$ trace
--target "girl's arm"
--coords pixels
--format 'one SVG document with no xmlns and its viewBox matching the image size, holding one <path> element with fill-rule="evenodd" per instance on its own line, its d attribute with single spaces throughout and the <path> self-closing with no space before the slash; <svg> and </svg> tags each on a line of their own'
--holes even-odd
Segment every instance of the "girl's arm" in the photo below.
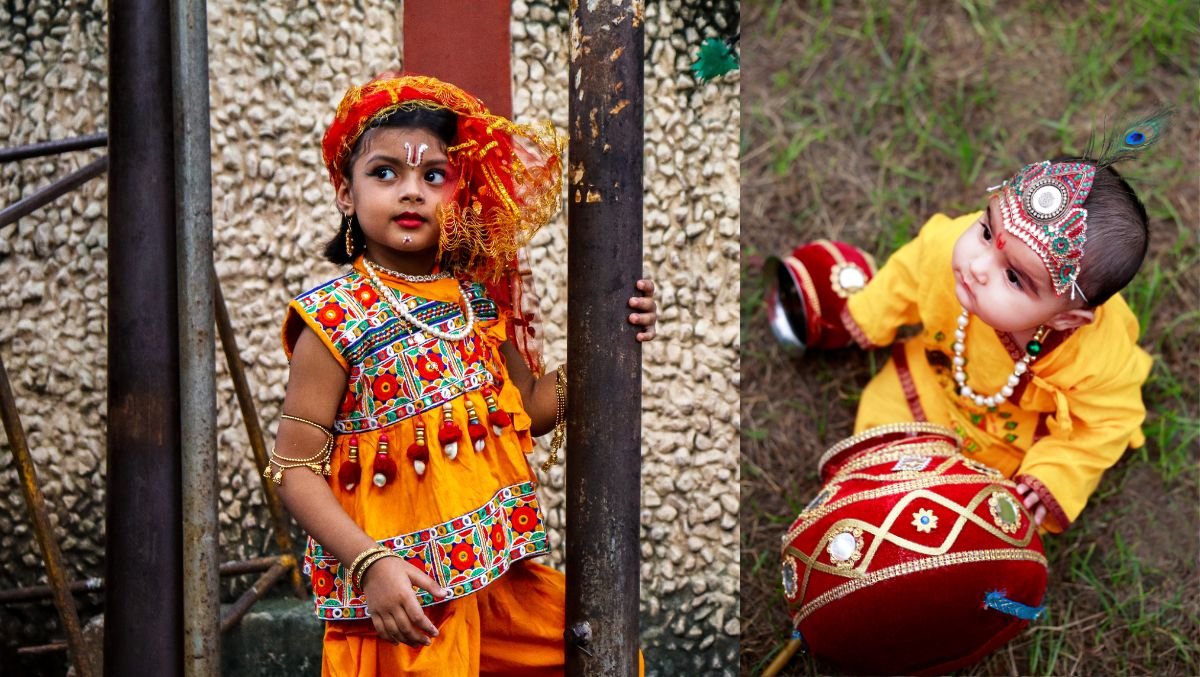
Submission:
<svg viewBox="0 0 1200 677">
<path fill-rule="evenodd" d="M 535 436 L 540 436 L 553 430 L 557 413 L 556 370 L 550 370 L 539 378 L 535 378 L 510 338 L 501 347 L 501 353 L 508 369 L 509 378 L 520 392 L 527 413 L 531 419 L 531 433 Z M 642 328 L 636 337 L 639 343 L 655 339 L 657 315 L 653 281 L 641 278 L 636 284 L 637 289 L 646 295 L 631 297 L 628 302 L 629 307 L 640 312 L 632 313 L 628 316 L 629 323 Z"/>
<path fill-rule="evenodd" d="M 429 576 L 397 557 L 387 557 L 374 563 L 363 576 L 364 590 L 375 629 L 386 640 L 414 645 L 428 645 L 437 631 L 422 610 L 410 586 L 415 585 L 440 598 L 446 594 Z M 348 566 L 362 552 L 378 545 L 345 512 L 334 496 L 326 480 L 305 467 L 287 469 L 278 490 L 284 505 L 306 531 L 341 562 Z M 346 374 L 311 328 L 306 328 L 298 339 L 294 350 L 283 412 L 330 428 L 347 384 Z M 325 436 L 313 427 L 286 419 L 280 422 L 275 450 L 278 455 L 289 458 L 308 458 L 325 444 Z"/>
</svg>

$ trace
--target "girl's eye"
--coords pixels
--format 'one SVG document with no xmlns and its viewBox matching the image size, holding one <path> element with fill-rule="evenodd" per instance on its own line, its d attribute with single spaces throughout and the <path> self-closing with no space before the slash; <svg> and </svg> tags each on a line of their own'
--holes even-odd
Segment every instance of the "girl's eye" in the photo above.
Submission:
<svg viewBox="0 0 1200 677">
<path fill-rule="evenodd" d="M 1009 282 L 1019 289 L 1021 288 L 1021 284 L 1019 275 L 1012 269 L 1006 269 L 1006 276 Z"/>
<path fill-rule="evenodd" d="M 986 223 L 981 223 L 982 230 L 982 234 L 983 238 L 987 241 L 992 241 L 992 236 L 991 231 L 989 227 Z"/>
<path fill-rule="evenodd" d="M 427 171 L 424 178 L 427 182 L 433 185 L 441 185 L 445 183 L 446 179 L 446 171 L 442 169 L 432 169 Z"/>
<path fill-rule="evenodd" d="M 392 168 L 385 166 L 380 166 L 370 171 L 368 175 L 384 180 L 388 180 L 396 178 L 396 173 Z"/>
</svg>

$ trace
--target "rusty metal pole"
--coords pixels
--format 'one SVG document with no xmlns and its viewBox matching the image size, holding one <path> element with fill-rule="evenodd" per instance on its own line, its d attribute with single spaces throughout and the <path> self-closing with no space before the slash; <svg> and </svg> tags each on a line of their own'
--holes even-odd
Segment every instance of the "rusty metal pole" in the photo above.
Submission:
<svg viewBox="0 0 1200 677">
<path fill-rule="evenodd" d="M 153 0 L 112 0 L 108 3 L 110 160 L 108 192 L 108 421 L 104 662 L 105 675 L 181 676 L 183 662 L 180 426 L 173 131 L 169 5 Z"/>
<path fill-rule="evenodd" d="M 568 359 L 567 550 L 567 675 L 629 676 L 638 674 L 639 552 L 641 436 L 641 351 L 626 303 L 642 273 L 643 61 L 643 2 L 611 0 L 572 1 L 568 215 Z"/>
<path fill-rule="evenodd" d="M 54 600 L 65 633 L 73 665 L 78 675 L 91 676 L 90 665 L 85 657 L 84 646 L 78 614 L 63 565 L 63 558 L 57 540 L 54 536 L 44 499 L 37 481 L 35 467 L 27 445 L 23 427 L 19 419 L 14 396 L 6 371 L 0 359 L 0 412 L 10 448 L 12 449 L 25 501 L 32 521 L 37 542 L 41 550 Z"/>
<path fill-rule="evenodd" d="M 171 0 L 172 70 L 175 144 L 179 330 L 183 532 L 184 673 L 190 677 L 217 677 L 220 672 L 220 609 L 218 563 L 219 539 L 218 516 L 218 462 L 216 444 L 216 415 L 213 242 L 208 58 L 205 1 L 201 0 Z"/>
</svg>

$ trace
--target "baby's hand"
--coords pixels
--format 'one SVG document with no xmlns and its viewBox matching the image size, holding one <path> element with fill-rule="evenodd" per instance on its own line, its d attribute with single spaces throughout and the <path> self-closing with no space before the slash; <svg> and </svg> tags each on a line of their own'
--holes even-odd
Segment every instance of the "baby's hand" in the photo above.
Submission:
<svg viewBox="0 0 1200 677">
<path fill-rule="evenodd" d="M 642 312 L 629 314 L 629 323 L 645 329 L 637 334 L 637 341 L 642 342 L 652 340 L 656 335 L 656 323 L 657 319 L 656 304 L 653 296 L 654 292 L 654 283 L 649 279 L 644 278 L 637 281 L 636 286 L 644 295 L 631 297 L 628 302 L 629 307 Z"/>
<path fill-rule="evenodd" d="M 403 643 L 413 646 L 428 646 L 439 633 L 422 609 L 413 590 L 414 585 L 431 593 L 437 599 L 445 598 L 447 591 L 439 587 L 432 578 L 399 557 L 386 557 L 374 563 L 363 575 L 364 591 L 374 628 L 381 639 L 395 643 Z"/>
<path fill-rule="evenodd" d="M 1047 511 L 1045 506 L 1041 503 L 1039 495 L 1029 487 L 1023 483 L 1017 483 L 1017 492 L 1022 498 L 1023 505 L 1030 511 L 1036 525 L 1040 526 L 1045 518 Z"/>
</svg>

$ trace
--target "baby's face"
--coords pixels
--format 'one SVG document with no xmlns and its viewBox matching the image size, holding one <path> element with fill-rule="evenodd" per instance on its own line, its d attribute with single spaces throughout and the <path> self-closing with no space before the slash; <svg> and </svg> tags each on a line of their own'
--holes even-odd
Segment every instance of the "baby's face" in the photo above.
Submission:
<svg viewBox="0 0 1200 677">
<path fill-rule="evenodd" d="M 1034 329 L 1074 305 L 1068 295 L 1060 296 L 1055 294 L 1047 269 L 1031 248 L 1004 230 L 997 200 L 993 198 L 981 219 L 965 231 L 955 244 L 952 261 L 956 295 L 962 307 L 995 329 L 1008 332 L 1020 332 Z"/>
</svg>

